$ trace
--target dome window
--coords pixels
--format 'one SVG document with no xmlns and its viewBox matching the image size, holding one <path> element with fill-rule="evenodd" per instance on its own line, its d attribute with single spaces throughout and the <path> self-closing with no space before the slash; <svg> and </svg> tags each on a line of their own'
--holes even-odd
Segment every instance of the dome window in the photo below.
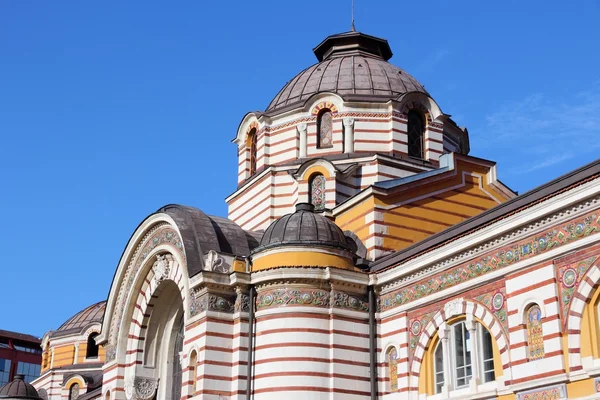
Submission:
<svg viewBox="0 0 600 400">
<path fill-rule="evenodd" d="M 323 109 L 319 114 L 317 118 L 317 148 L 329 148 L 333 146 L 332 133 L 332 112 L 328 109 Z"/>
<path fill-rule="evenodd" d="M 321 174 L 316 174 L 310 179 L 309 188 L 309 192 L 311 204 L 313 205 L 315 210 L 322 210 L 325 208 L 326 200 L 326 181 L 325 177 Z"/>
<path fill-rule="evenodd" d="M 86 352 L 86 358 L 97 358 L 98 356 L 99 351 L 99 347 L 96 343 L 95 340 L 98 335 L 98 333 L 93 333 L 88 336 Z"/>
<path fill-rule="evenodd" d="M 247 147 L 249 150 L 250 165 L 249 166 L 249 176 L 252 176 L 256 172 L 257 162 L 257 135 L 256 128 L 253 128 L 248 135 L 247 140 Z"/>
<path fill-rule="evenodd" d="M 411 157 L 424 158 L 424 128 L 425 126 L 422 115 L 417 111 L 411 109 L 408 113 L 407 133 L 408 135 L 408 155 Z"/>
</svg>

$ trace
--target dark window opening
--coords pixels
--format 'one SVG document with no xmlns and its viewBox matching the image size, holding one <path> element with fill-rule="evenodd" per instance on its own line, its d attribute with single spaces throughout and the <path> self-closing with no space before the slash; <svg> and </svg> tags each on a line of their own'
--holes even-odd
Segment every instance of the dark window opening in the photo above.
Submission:
<svg viewBox="0 0 600 400">
<path fill-rule="evenodd" d="M 86 354 L 86 358 L 97 358 L 98 356 L 99 350 L 99 346 L 96 344 L 95 339 L 98 335 L 98 333 L 93 333 L 88 336 Z"/>
<path fill-rule="evenodd" d="M 424 158 L 424 130 L 425 126 L 423 118 L 421 114 L 417 111 L 411 110 L 408 114 L 407 135 L 408 133 L 408 155 L 412 157 L 420 158 Z"/>
</svg>

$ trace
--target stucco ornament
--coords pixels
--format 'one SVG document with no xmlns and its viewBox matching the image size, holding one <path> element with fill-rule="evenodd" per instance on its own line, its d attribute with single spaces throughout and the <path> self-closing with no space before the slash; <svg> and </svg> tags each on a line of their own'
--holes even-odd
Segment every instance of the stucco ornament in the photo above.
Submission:
<svg viewBox="0 0 600 400">
<path fill-rule="evenodd" d="M 160 255 L 160 254 L 156 256 L 157 259 L 154 264 L 153 268 L 155 275 L 154 277 L 157 282 L 161 282 L 163 280 L 168 277 L 170 270 L 170 266 L 169 262 L 168 255 Z"/>
<path fill-rule="evenodd" d="M 128 400 L 148 400 L 153 399 L 156 393 L 158 386 L 158 379 L 141 377 L 131 377 L 126 380 L 125 385 L 125 395 Z"/>
<path fill-rule="evenodd" d="M 218 253 L 213 250 L 210 250 L 207 255 L 205 269 L 211 271 L 215 272 L 224 273 L 230 272 L 224 263 L 223 258 L 218 255 Z"/>
<path fill-rule="evenodd" d="M 354 118 L 344 118 L 343 120 L 343 124 L 348 127 L 353 126 L 355 121 Z"/>
<path fill-rule="evenodd" d="M 454 299 L 444 305 L 444 310 L 446 318 L 453 316 L 462 314 L 462 307 L 464 302 L 464 298 L 456 298 L 458 299 Z"/>
</svg>

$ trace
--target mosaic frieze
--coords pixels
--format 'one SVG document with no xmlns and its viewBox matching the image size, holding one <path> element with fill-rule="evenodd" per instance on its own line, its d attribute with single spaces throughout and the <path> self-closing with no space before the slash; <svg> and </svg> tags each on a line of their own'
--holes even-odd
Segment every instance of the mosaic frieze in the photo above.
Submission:
<svg viewBox="0 0 600 400">
<path fill-rule="evenodd" d="M 566 325 L 569 308 L 574 294 L 577 288 L 585 276 L 590 267 L 595 263 L 599 256 L 593 256 L 583 260 L 563 266 L 558 269 L 558 278 L 560 282 L 560 287 L 559 285 L 562 319 L 563 325 Z"/>
<path fill-rule="evenodd" d="M 484 305 L 489 311 L 493 313 L 500 322 L 504 329 L 506 334 L 508 331 L 508 318 L 506 310 L 506 292 L 505 288 L 500 288 L 500 289 L 476 296 L 475 300 Z"/>
<path fill-rule="evenodd" d="M 329 307 L 331 303 L 330 299 L 330 295 L 329 291 L 289 288 L 279 289 L 271 290 L 259 294 L 257 298 L 257 309 L 259 310 L 267 308 L 294 305 L 321 307 Z"/>
<path fill-rule="evenodd" d="M 111 328 L 112 338 L 111 342 L 115 341 L 115 336 L 122 321 L 125 305 L 125 299 L 130 291 L 136 276 L 143 263 L 150 253 L 157 247 L 161 245 L 168 244 L 172 245 L 183 259 L 185 259 L 185 254 L 182 242 L 177 232 L 168 225 L 162 225 L 149 233 L 142 241 L 141 245 L 135 253 L 131 262 L 128 267 L 118 295 L 116 312 L 117 314 L 113 320 Z"/>
<path fill-rule="evenodd" d="M 517 400 L 558 400 L 567 398 L 566 386 L 563 384 L 529 391 L 528 391 L 517 394 Z"/>
<path fill-rule="evenodd" d="M 194 316 L 206 311 L 210 311 L 228 313 L 233 313 L 235 309 L 235 303 L 224 297 L 215 294 L 207 293 L 200 295 L 195 291 L 192 291 L 190 305 L 190 315 Z"/>
<path fill-rule="evenodd" d="M 468 281 L 513 264 L 518 261 L 532 257 L 596 233 L 600 232 L 600 218 L 595 214 L 589 215 L 572 220 L 563 226 L 548 229 L 541 233 L 489 253 L 473 261 L 467 262 L 436 275 L 381 297 L 378 305 L 379 311 L 385 311 Z"/>
</svg>

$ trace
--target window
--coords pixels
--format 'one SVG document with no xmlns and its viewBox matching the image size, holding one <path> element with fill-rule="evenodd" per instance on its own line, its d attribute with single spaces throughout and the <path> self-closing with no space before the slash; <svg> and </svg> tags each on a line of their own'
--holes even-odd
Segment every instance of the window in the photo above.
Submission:
<svg viewBox="0 0 600 400">
<path fill-rule="evenodd" d="M 526 318 L 528 349 L 528 360 L 534 360 L 544 358 L 544 345 L 542 324 L 541 317 L 541 309 L 536 303 L 527 309 Z"/>
<path fill-rule="evenodd" d="M 332 135 L 332 112 L 328 109 L 323 109 L 319 114 L 317 118 L 317 148 L 329 148 L 333 146 Z"/>
<path fill-rule="evenodd" d="M 324 210 L 326 203 L 326 181 L 325 177 L 321 174 L 316 174 L 310 179 L 309 184 L 309 189 L 310 203 L 314 206 L 315 210 Z"/>
<path fill-rule="evenodd" d="M 0 386 L 2 386 L 8 383 L 10 378 L 11 360 L 3 359 L 0 358 Z"/>
<path fill-rule="evenodd" d="M 195 394 L 196 390 L 197 380 L 196 370 L 197 362 L 197 353 L 194 349 L 191 354 L 189 364 L 189 371 L 191 375 L 192 394 Z"/>
<path fill-rule="evenodd" d="M 69 389 L 69 400 L 74 400 L 78 399 L 80 392 L 80 388 L 78 383 L 73 383 Z"/>
<path fill-rule="evenodd" d="M 397 351 L 395 347 L 391 347 L 386 354 L 386 361 L 388 369 L 389 387 L 389 392 L 396 392 L 398 389 L 397 363 Z"/>
<path fill-rule="evenodd" d="M 484 383 L 494 381 L 495 377 L 492 340 L 491 336 L 487 330 L 479 323 L 475 323 L 475 329 L 471 330 L 467 329 L 467 324 L 463 321 L 450 326 L 448 340 L 440 340 L 433 354 L 434 376 L 435 393 L 440 393 L 446 381 L 450 382 L 450 389 L 458 389 L 469 385 L 474 373 L 474 363 L 477 363 L 480 376 L 480 382 Z M 449 364 L 452 370 L 445 374 L 444 371 L 444 342 L 449 346 L 448 353 L 450 356 Z M 478 360 L 473 360 L 474 354 L 478 354 Z M 478 346 L 475 352 L 474 346 Z"/>
<path fill-rule="evenodd" d="M 98 356 L 99 351 L 99 347 L 96 343 L 95 339 L 98 335 L 98 333 L 94 332 L 88 336 L 86 352 L 86 358 L 97 358 Z"/>
<path fill-rule="evenodd" d="M 31 363 L 18 362 L 17 367 L 17 374 L 21 374 L 24 375 L 24 380 L 29 383 L 35 379 L 40 376 L 40 365 Z"/>
<path fill-rule="evenodd" d="M 247 142 L 247 147 L 249 148 L 250 156 L 250 166 L 249 175 L 251 176 L 256 172 L 257 166 L 257 133 L 256 128 L 253 128 L 248 135 Z"/>
<path fill-rule="evenodd" d="M 422 115 L 418 111 L 410 110 L 408 114 L 407 132 L 408 136 L 408 155 L 412 157 L 424 158 L 423 149 L 424 151 L 424 143 L 423 139 L 424 135 L 424 123 Z"/>
</svg>

